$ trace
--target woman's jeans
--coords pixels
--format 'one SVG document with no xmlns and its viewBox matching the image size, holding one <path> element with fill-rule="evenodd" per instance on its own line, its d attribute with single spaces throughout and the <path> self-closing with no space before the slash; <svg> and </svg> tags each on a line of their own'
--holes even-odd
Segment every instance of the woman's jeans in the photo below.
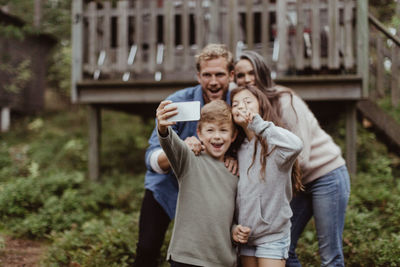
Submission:
<svg viewBox="0 0 400 267">
<path fill-rule="evenodd" d="M 315 223 L 319 247 L 319 252 L 321 259 L 321 266 L 344 266 L 344 261 L 342 245 L 342 235 L 344 226 L 346 207 L 348 202 L 350 191 L 350 181 L 348 172 L 346 167 L 342 166 L 315 180 L 305 185 L 305 191 L 295 195 L 291 202 L 291 206 L 293 213 L 291 220 L 291 243 L 289 251 L 289 258 L 286 262 L 286 266 L 292 267 L 301 265 L 295 253 L 295 249 L 299 238 L 311 217 L 314 216 Z"/>
</svg>

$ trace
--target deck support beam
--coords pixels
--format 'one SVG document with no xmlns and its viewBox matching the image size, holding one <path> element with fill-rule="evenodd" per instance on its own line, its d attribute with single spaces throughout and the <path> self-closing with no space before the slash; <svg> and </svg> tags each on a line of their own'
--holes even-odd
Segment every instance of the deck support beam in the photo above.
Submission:
<svg viewBox="0 0 400 267">
<path fill-rule="evenodd" d="M 346 112 L 346 158 L 347 166 L 348 170 L 351 175 L 355 175 L 357 170 L 357 148 L 356 143 L 357 131 L 357 127 L 356 106 L 357 102 L 351 102 L 347 103 Z"/>
<path fill-rule="evenodd" d="M 89 176 L 90 180 L 94 181 L 98 181 L 100 178 L 100 157 L 101 135 L 101 107 L 94 105 L 88 105 L 88 117 L 89 123 L 88 121 L 89 128 L 89 147 L 88 164 Z"/>
<path fill-rule="evenodd" d="M 0 107 L 1 112 L 0 121 L 0 132 L 6 132 L 9 130 L 10 126 L 10 108 L 8 107 Z"/>
</svg>

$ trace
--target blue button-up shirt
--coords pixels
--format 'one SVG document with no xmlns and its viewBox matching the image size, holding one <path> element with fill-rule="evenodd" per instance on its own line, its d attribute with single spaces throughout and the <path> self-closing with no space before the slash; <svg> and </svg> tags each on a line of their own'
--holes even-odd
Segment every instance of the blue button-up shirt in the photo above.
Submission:
<svg viewBox="0 0 400 267">
<path fill-rule="evenodd" d="M 178 184 L 172 170 L 165 174 L 160 174 L 153 171 L 150 165 L 151 154 L 155 151 L 161 149 L 157 134 L 157 128 L 155 128 L 152 133 L 151 137 L 149 139 L 149 146 L 146 150 L 145 159 L 147 170 L 145 177 L 145 188 L 153 192 L 154 197 L 167 213 L 170 218 L 174 219 L 175 213 L 178 191 Z M 198 86 L 183 89 L 176 92 L 168 97 L 167 99 L 174 102 L 195 101 L 200 101 L 200 106 L 203 107 L 204 103 L 203 95 L 201 85 L 196 85 Z M 188 137 L 195 136 L 197 137 L 196 128 L 197 130 L 197 121 L 186 121 L 184 122 L 178 122 L 172 126 L 173 130 L 178 134 L 183 141 Z M 230 103 L 229 95 L 230 97 L 229 90 L 226 97 L 227 104 Z"/>
</svg>

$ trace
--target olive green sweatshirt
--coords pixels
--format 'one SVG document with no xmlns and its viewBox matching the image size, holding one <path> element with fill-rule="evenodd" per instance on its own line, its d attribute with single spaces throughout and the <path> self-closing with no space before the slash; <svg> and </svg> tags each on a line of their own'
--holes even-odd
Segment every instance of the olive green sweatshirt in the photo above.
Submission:
<svg viewBox="0 0 400 267">
<path fill-rule="evenodd" d="M 236 266 L 236 251 L 231 238 L 231 228 L 233 224 L 238 177 L 230 173 L 223 163 L 203 152 L 199 157 L 195 155 L 170 127 L 168 130 L 168 137 L 159 137 L 160 143 L 178 180 L 179 190 L 176 213 L 171 241 L 168 248 L 167 259 L 182 263 L 201 266 L 224 267 Z"/>
</svg>

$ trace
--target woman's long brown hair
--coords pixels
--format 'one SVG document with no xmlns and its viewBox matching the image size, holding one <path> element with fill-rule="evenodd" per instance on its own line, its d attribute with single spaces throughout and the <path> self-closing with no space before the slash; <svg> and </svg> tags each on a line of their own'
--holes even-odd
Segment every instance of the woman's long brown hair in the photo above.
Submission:
<svg viewBox="0 0 400 267">
<path fill-rule="evenodd" d="M 273 122 L 276 126 L 283 127 L 280 117 L 272 106 L 270 101 L 268 97 L 260 90 L 256 86 L 247 85 L 245 86 L 238 87 L 233 90 L 232 91 L 230 96 L 231 102 L 236 94 L 242 91 L 247 90 L 254 95 L 257 99 L 259 104 L 260 110 L 260 115 L 265 121 L 269 121 Z M 250 168 L 254 165 L 257 151 L 259 142 L 261 145 L 260 163 L 261 165 L 260 176 L 262 180 L 266 179 L 265 175 L 266 173 L 266 167 L 267 159 L 269 155 L 274 149 L 274 148 L 268 153 L 268 141 L 256 135 L 258 142 L 255 142 L 255 146 L 253 155 L 252 162 L 247 171 L 249 172 Z M 293 165 L 292 172 L 292 187 L 293 193 L 303 190 L 303 186 L 301 182 L 301 173 L 299 165 L 297 159 Z M 239 131 L 238 135 L 233 145 L 234 149 L 239 149 L 240 145 L 242 144 L 245 137 L 245 133 L 241 127 L 238 127 Z"/>
</svg>

